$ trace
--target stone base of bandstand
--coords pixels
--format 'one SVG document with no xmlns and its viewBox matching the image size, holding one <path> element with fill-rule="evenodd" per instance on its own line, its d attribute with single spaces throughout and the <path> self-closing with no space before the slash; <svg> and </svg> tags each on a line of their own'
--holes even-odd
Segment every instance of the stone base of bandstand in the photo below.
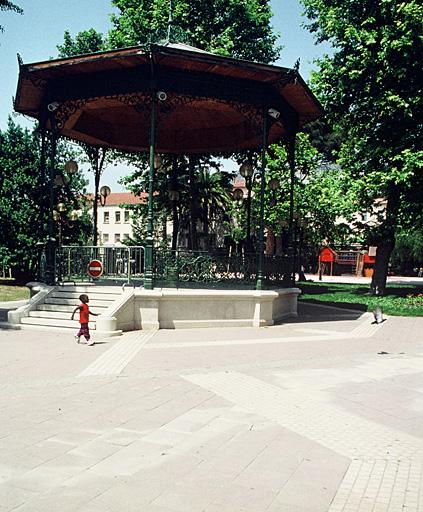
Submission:
<svg viewBox="0 0 423 512">
<path fill-rule="evenodd" d="M 274 325 L 284 319 L 297 316 L 297 298 L 300 293 L 299 288 L 286 288 L 260 291 L 252 290 L 177 289 L 168 289 L 164 288 L 151 290 L 136 288 L 132 289 L 126 288 L 121 300 L 97 320 L 97 333 L 106 336 L 120 331 L 189 328 L 232 327 L 257 327 Z"/>
</svg>

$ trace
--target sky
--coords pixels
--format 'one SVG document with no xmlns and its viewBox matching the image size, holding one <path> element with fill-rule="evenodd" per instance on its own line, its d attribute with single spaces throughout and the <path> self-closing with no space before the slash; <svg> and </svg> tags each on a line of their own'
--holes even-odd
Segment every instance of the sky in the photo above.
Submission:
<svg viewBox="0 0 423 512">
<path fill-rule="evenodd" d="M 0 35 L 0 129 L 5 129 L 9 115 L 13 113 L 12 98 L 16 92 L 18 73 L 17 52 L 21 55 L 24 63 L 37 62 L 57 56 L 56 45 L 62 43 L 65 30 L 69 30 L 72 36 L 81 31 L 92 27 L 105 34 L 111 26 L 109 15 L 113 11 L 110 0 L 12 0 L 24 10 L 24 14 L 20 15 L 13 12 L 0 12 L 0 23 L 5 29 Z M 302 10 L 299 0 L 270 0 L 274 15 L 272 22 L 274 28 L 280 35 L 278 43 L 284 46 L 280 59 L 276 64 L 291 68 L 300 57 L 300 73 L 305 80 L 309 79 L 311 70 L 316 68 L 312 61 L 329 50 L 323 45 L 315 46 L 312 35 L 302 26 L 304 19 L 301 15 Z M 103 184 L 107 184 L 116 192 L 124 190 L 118 182 L 119 177 L 128 173 L 123 166 L 119 165 L 106 170 L 103 176 Z M 24 126 L 31 127 L 31 122 L 17 114 L 14 121 Z M 88 173 L 89 187 L 92 188 L 92 174 Z"/>
</svg>

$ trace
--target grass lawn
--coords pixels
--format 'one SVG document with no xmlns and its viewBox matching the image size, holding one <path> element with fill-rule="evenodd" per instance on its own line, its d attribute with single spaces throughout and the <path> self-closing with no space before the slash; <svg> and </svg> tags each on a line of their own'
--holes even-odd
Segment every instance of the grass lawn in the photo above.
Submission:
<svg viewBox="0 0 423 512">
<path fill-rule="evenodd" d="M 377 297 L 369 295 L 369 289 L 368 285 L 350 284 L 324 283 L 307 283 L 298 283 L 298 285 L 302 292 L 299 300 L 314 303 L 320 303 L 364 311 L 373 311 L 378 304 L 384 313 L 395 316 L 423 316 L 423 287 L 418 287 L 407 285 L 388 285 L 386 289 L 386 295 L 382 297 Z"/>
<path fill-rule="evenodd" d="M 16 286 L 10 285 L 0 285 L 0 302 L 4 302 L 8 301 L 28 299 L 30 295 L 29 293 L 29 289 L 25 287 Z"/>
</svg>

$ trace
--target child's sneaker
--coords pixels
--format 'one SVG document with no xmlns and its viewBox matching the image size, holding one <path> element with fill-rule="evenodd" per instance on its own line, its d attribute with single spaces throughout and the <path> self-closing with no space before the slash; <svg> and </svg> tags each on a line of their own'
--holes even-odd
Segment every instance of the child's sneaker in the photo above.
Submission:
<svg viewBox="0 0 423 512">
<path fill-rule="evenodd" d="M 92 346 L 96 343 L 92 340 L 88 340 L 90 341 L 87 341 L 87 345 L 90 346 Z"/>
<path fill-rule="evenodd" d="M 75 335 L 74 338 L 75 342 L 79 344 L 80 342 L 80 337 L 77 335 Z"/>
</svg>

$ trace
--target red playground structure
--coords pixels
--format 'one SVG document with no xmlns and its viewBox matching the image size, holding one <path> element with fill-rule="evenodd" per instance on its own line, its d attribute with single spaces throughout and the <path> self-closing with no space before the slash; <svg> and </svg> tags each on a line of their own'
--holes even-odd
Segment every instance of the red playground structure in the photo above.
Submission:
<svg viewBox="0 0 423 512">
<path fill-rule="evenodd" d="M 358 276 L 362 276 L 371 277 L 373 273 L 373 268 L 375 261 L 375 251 L 373 247 L 370 247 L 368 251 L 358 250 L 334 250 L 329 247 L 325 247 L 321 249 L 318 259 L 318 271 L 319 275 L 333 275 L 350 274 Z"/>
</svg>

